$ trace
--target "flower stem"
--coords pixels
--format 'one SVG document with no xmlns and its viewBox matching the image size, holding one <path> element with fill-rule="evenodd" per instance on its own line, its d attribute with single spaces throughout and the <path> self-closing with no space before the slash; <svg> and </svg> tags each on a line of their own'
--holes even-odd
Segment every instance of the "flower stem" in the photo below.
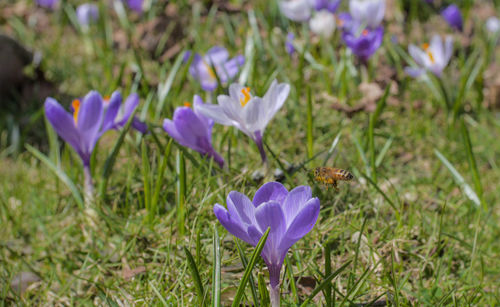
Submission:
<svg viewBox="0 0 500 307">
<path fill-rule="evenodd" d="M 260 131 L 256 131 L 258 132 L 255 132 L 255 138 L 254 140 L 259 150 L 263 163 L 267 163 L 267 158 L 266 154 L 264 150 L 262 138 Z"/>
<path fill-rule="evenodd" d="M 94 188 L 90 168 L 87 164 L 84 167 L 84 191 L 85 207 L 89 207 L 94 200 Z"/>
<path fill-rule="evenodd" d="M 274 288 L 270 285 L 269 284 L 270 294 L 270 302 L 272 307 L 280 307 L 280 288 L 279 284 L 274 287 Z"/>
</svg>

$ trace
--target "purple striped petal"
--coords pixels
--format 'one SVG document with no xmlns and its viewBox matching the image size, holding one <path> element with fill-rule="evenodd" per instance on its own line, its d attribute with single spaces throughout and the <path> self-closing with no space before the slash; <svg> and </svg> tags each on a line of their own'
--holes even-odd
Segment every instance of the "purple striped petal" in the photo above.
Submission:
<svg viewBox="0 0 500 307">
<path fill-rule="evenodd" d="M 99 93 L 95 91 L 92 91 L 86 95 L 81 104 L 78 116 L 77 128 L 80 134 L 82 149 L 89 154 L 91 153 L 96 143 L 99 136 L 99 131 L 102 123 L 103 111 L 103 103 L 102 98 Z"/>
<path fill-rule="evenodd" d="M 287 195 L 288 191 L 281 183 L 277 182 L 268 182 L 261 187 L 257 190 L 252 202 L 256 208 L 263 203 L 271 201 L 283 202 Z"/>
<path fill-rule="evenodd" d="M 45 114 L 48 120 L 51 124 L 56 132 L 65 142 L 69 143 L 82 158 L 83 154 L 82 150 L 80 146 L 80 138 L 77 130 L 75 126 L 74 120 L 72 115 L 65 111 L 55 99 L 49 97 L 46 99 L 44 104 Z"/>
</svg>

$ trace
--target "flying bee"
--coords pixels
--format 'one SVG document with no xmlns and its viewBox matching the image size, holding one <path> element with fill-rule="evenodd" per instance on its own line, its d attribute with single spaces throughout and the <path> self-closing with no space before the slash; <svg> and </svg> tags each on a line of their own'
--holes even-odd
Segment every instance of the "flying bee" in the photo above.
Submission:
<svg viewBox="0 0 500 307">
<path fill-rule="evenodd" d="M 354 177 L 349 171 L 337 168 L 327 167 L 316 167 L 314 170 L 314 180 L 322 183 L 325 185 L 331 185 L 335 188 L 337 188 L 337 181 L 351 181 Z"/>
</svg>

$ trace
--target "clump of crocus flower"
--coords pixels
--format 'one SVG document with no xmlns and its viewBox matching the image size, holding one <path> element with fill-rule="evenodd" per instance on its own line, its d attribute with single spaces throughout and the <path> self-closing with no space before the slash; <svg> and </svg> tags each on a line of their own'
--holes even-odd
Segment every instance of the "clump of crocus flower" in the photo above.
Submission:
<svg viewBox="0 0 500 307">
<path fill-rule="evenodd" d="M 92 3 L 85 3 L 80 5 L 79 5 L 76 10 L 76 15 L 79 23 L 82 28 L 86 28 L 88 27 L 90 23 L 94 22 L 98 19 L 99 15 L 99 11 L 97 5 Z"/>
<path fill-rule="evenodd" d="M 231 191 L 227 197 L 227 209 L 219 204 L 215 204 L 214 213 L 219 221 L 231 234 L 255 247 L 265 231 L 270 228 L 269 234 L 261 255 L 269 271 L 271 303 L 273 307 L 280 307 L 280 274 L 284 259 L 290 247 L 303 237 L 312 229 L 316 222 L 320 211 L 320 202 L 318 198 L 313 198 L 310 186 L 300 186 L 288 191 L 280 182 L 268 182 L 258 189 L 252 201 L 245 195 L 236 191 Z"/>
<path fill-rule="evenodd" d="M 218 105 L 204 104 L 197 104 L 194 106 L 195 110 L 220 124 L 235 127 L 254 140 L 259 150 L 263 162 L 267 161 L 262 139 L 265 128 L 276 113 L 283 105 L 290 91 L 290 85 L 282 83 L 280 84 L 274 80 L 263 98 L 252 95 L 249 87 L 245 87 L 236 83 L 230 85 L 229 90 L 229 96 L 225 95 L 220 95 L 217 97 Z"/>
<path fill-rule="evenodd" d="M 289 1 L 280 1 L 279 6 L 282 13 L 288 18 L 294 21 L 301 22 L 309 21 L 309 26 L 312 32 L 323 37 L 328 38 L 332 35 L 335 30 L 335 18 L 334 14 L 340 4 L 341 0 L 293 0 Z"/>
<path fill-rule="evenodd" d="M 246 60 L 243 55 L 238 55 L 230 59 L 227 49 L 219 46 L 214 46 L 203 56 L 196 53 L 193 58 L 191 65 L 189 69 L 191 75 L 200 82 L 202 89 L 208 91 L 214 91 L 218 85 L 218 80 L 223 83 L 226 83 L 236 76 Z M 185 60 L 189 59 L 190 53 L 185 56 Z"/>
<path fill-rule="evenodd" d="M 103 99 L 99 93 L 95 91 L 91 91 L 81 100 L 76 98 L 72 103 L 72 113 L 68 113 L 56 100 L 50 97 L 46 99 L 44 106 L 46 116 L 58 135 L 72 147 L 79 156 L 83 164 L 84 172 L 84 187 L 86 202 L 92 199 L 93 195 L 93 185 L 90 167 L 90 161 L 93 150 L 100 137 L 107 131 L 111 129 L 119 129 L 128 119 L 138 104 L 138 96 L 132 94 L 122 110 L 121 106 L 122 98 L 119 92 L 114 92 L 109 100 Z"/>
<path fill-rule="evenodd" d="M 59 0 L 36 0 L 36 3 L 40 6 L 45 8 L 52 9 L 52 10 L 56 8 L 59 2 Z"/>
<path fill-rule="evenodd" d="M 351 0 L 349 3 L 349 14 L 343 13 L 339 15 L 339 24 L 343 30 L 342 37 L 348 48 L 364 63 L 376 52 L 381 45 L 383 40 L 384 30 L 381 25 L 385 12 L 385 0 Z"/>
<path fill-rule="evenodd" d="M 165 119 L 163 125 L 164 130 L 175 140 L 181 145 L 197 151 L 204 156 L 211 158 L 222 168 L 224 165 L 224 160 L 214 149 L 212 145 L 212 128 L 215 122 L 200 113 L 197 107 L 204 104 L 200 96 L 195 95 L 193 100 L 194 106 L 194 110 L 191 108 L 189 103 L 185 103 L 185 107 L 179 107 L 174 111 L 173 120 Z"/>
<path fill-rule="evenodd" d="M 463 20 L 462 15 L 459 8 L 454 4 L 452 4 L 447 7 L 441 11 L 441 15 L 445 20 L 451 27 L 460 31 L 464 30 L 463 29 Z"/>
<path fill-rule="evenodd" d="M 405 70 L 411 77 L 419 77 L 428 70 L 438 77 L 441 77 L 443 71 L 449 62 L 453 51 L 453 41 L 451 36 L 446 36 L 444 43 L 439 35 L 434 35 L 431 40 L 430 44 L 426 43 L 420 48 L 412 44 L 409 47 L 409 53 L 418 66 L 419 67 L 406 67 Z"/>
</svg>

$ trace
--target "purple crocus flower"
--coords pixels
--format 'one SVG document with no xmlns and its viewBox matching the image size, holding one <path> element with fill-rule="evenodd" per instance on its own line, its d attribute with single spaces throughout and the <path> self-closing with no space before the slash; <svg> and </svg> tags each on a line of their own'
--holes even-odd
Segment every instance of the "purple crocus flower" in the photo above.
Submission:
<svg viewBox="0 0 500 307">
<path fill-rule="evenodd" d="M 142 13 L 143 11 L 143 0 L 126 0 L 126 2 L 129 8 L 138 13 Z"/>
<path fill-rule="evenodd" d="M 272 306 L 279 306 L 279 296 L 280 274 L 282 265 L 287 252 L 292 245 L 307 234 L 316 223 L 320 209 L 320 202 L 318 198 L 312 198 L 311 188 L 307 186 L 299 186 L 289 192 L 280 182 L 268 182 L 258 189 L 252 201 L 245 195 L 236 191 L 231 191 L 227 197 L 227 209 L 219 204 L 215 204 L 214 212 L 218 220 L 231 234 L 252 245 L 256 246 L 265 231 L 270 227 L 270 231 L 265 245 L 261 255 L 265 262 L 269 271 L 271 300 Z"/>
<path fill-rule="evenodd" d="M 454 4 L 451 4 L 443 10 L 441 11 L 441 15 L 451 27 L 456 29 L 460 31 L 462 31 L 463 27 L 463 20 L 462 15 L 459 8 Z"/>
<path fill-rule="evenodd" d="M 88 27 L 89 24 L 97 20 L 99 15 L 99 11 L 97 5 L 96 5 L 92 3 L 86 3 L 79 5 L 76 10 L 76 14 L 78 21 L 82 27 Z"/>
<path fill-rule="evenodd" d="M 341 2 L 341 0 L 313 0 L 313 6 L 316 11 L 326 10 L 330 12 L 331 13 L 335 13 L 339 6 Z"/>
<path fill-rule="evenodd" d="M 227 49 L 218 46 L 214 46 L 203 56 L 195 54 L 189 70 L 192 76 L 200 82 L 203 89 L 207 91 L 212 91 L 216 89 L 218 84 L 217 81 L 217 77 L 222 83 L 226 83 L 232 78 L 236 76 L 239 71 L 240 67 L 244 64 L 245 60 L 244 56 L 238 55 L 230 59 Z"/>
<path fill-rule="evenodd" d="M 110 99 L 103 99 L 104 104 L 104 108 L 106 115 L 104 122 L 110 127 L 106 126 L 107 130 L 112 129 L 118 130 L 124 127 L 128 120 L 139 104 L 139 98 L 138 94 L 134 93 L 129 95 L 126 100 L 124 104 L 122 104 L 122 97 L 119 91 L 114 91 Z M 144 134 L 148 133 L 148 128 L 146 124 L 138 119 L 137 117 L 134 117 L 131 126 L 138 131 Z"/>
<path fill-rule="evenodd" d="M 59 2 L 59 0 L 36 0 L 36 2 L 39 6 L 50 9 L 55 9 Z"/>
<path fill-rule="evenodd" d="M 93 185 L 90 170 L 90 160 L 94 147 L 101 136 L 107 131 L 111 129 L 118 129 L 121 125 L 121 120 L 130 117 L 131 112 L 118 120 L 117 118 L 120 111 L 121 99 L 121 95 L 116 91 L 106 103 L 97 91 L 90 91 L 82 100 L 76 99 L 72 102 L 72 114 L 67 112 L 56 100 L 50 97 L 45 100 L 44 106 L 46 117 L 51 124 L 58 135 L 74 149 L 81 159 L 84 167 L 85 183 L 85 191 L 86 199 L 91 199 L 93 194 Z"/>
<path fill-rule="evenodd" d="M 285 43 L 285 48 L 287 52 L 290 56 L 294 54 L 296 51 L 294 46 L 293 43 L 295 36 L 292 32 L 288 32 Z"/>
<path fill-rule="evenodd" d="M 212 145 L 212 128 L 214 124 L 214 121 L 204 116 L 195 108 L 194 110 L 190 108 L 188 103 L 183 107 L 179 107 L 174 111 L 173 120 L 167 119 L 164 120 L 163 127 L 166 132 L 181 145 L 192 149 L 209 158 L 213 158 L 222 169 L 224 165 L 224 160 L 214 149 Z M 196 94 L 193 101 L 196 108 L 204 104 L 201 98 Z"/>
<path fill-rule="evenodd" d="M 372 30 L 367 28 L 361 31 L 357 30 L 353 28 L 349 30 L 343 32 L 342 37 L 346 44 L 351 50 L 362 62 L 366 63 L 371 56 L 378 50 L 382 43 L 384 32 L 383 27 L 379 26 L 378 28 Z"/>
</svg>

